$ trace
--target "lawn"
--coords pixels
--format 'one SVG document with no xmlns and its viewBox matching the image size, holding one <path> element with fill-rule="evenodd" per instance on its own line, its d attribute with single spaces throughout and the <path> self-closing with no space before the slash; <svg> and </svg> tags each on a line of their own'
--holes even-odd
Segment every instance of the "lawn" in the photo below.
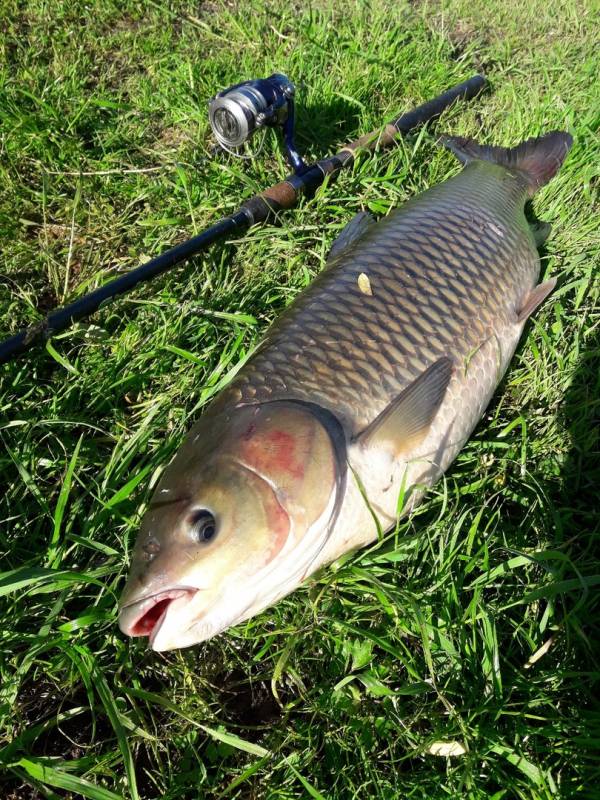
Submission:
<svg viewBox="0 0 600 800">
<path fill-rule="evenodd" d="M 478 799 L 600 798 L 600 562 L 600 280 L 599 6 L 595 0 L 402 2 L 286 3 L 281 0 L 235 2 L 2 0 L 0 17 L 0 332 L 3 337 L 207 226 L 288 172 L 271 133 L 256 159 L 235 159 L 216 150 L 208 129 L 206 101 L 215 91 L 240 80 L 283 70 L 298 86 L 298 143 L 311 161 L 480 70 L 489 76 L 491 91 L 470 104 L 455 105 L 438 123 L 385 151 L 359 157 L 353 168 L 269 227 L 255 227 L 113 304 L 0 370 L 0 560 L 0 796 L 5 799 L 86 797 L 95 800 L 174 798 Z M 361 208 L 380 215 L 460 169 L 453 157 L 435 145 L 441 131 L 507 145 L 554 128 L 570 130 L 576 143 L 558 177 L 535 196 L 535 213 L 554 227 L 543 253 L 543 271 L 559 278 L 558 288 L 529 325 L 510 370 L 469 444 L 423 505 L 381 544 L 340 560 L 269 611 L 194 649 L 158 655 L 120 634 L 115 610 L 144 503 L 187 428 L 257 342 L 271 321 L 321 269 L 336 233 Z"/>
</svg>

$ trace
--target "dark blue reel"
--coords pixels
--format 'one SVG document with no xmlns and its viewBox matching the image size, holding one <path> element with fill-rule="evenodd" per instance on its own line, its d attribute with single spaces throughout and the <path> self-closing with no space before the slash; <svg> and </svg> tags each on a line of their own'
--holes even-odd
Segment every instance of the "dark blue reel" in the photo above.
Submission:
<svg viewBox="0 0 600 800">
<path fill-rule="evenodd" d="M 295 172 L 299 174 L 305 171 L 306 167 L 294 143 L 295 106 L 294 102 L 295 86 L 285 75 L 276 73 L 267 78 L 251 80 L 234 85 L 216 95 L 209 103 L 209 120 L 215 136 L 220 145 L 226 149 L 237 148 L 250 139 L 257 130 L 263 127 L 281 127 L 288 159 Z"/>
</svg>

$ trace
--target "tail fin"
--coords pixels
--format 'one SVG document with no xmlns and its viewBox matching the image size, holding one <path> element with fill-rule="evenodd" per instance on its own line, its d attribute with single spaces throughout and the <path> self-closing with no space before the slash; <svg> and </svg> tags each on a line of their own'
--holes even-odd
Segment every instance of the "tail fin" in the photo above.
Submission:
<svg viewBox="0 0 600 800">
<path fill-rule="evenodd" d="M 461 163 L 467 164 L 474 160 L 485 160 L 522 173 L 527 179 L 530 197 L 543 185 L 550 181 L 559 170 L 573 142 L 572 136 L 565 132 L 553 131 L 538 138 L 529 139 L 513 148 L 480 145 L 472 139 L 460 137 L 448 136 L 442 137 L 441 141 L 444 146 L 454 153 Z"/>
</svg>

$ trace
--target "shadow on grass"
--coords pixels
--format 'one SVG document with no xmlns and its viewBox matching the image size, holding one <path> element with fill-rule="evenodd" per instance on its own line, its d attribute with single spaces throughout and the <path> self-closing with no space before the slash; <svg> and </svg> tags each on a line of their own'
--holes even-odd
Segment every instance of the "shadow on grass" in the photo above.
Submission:
<svg viewBox="0 0 600 800">
<path fill-rule="evenodd" d="M 327 102 L 316 102 L 308 103 L 300 101 L 297 113 L 296 129 L 298 142 L 302 151 L 309 152 L 317 158 L 326 157 L 345 143 L 366 131 L 360 130 L 361 105 L 357 103 L 352 103 L 342 98 L 336 96 L 328 98 Z"/>
<path fill-rule="evenodd" d="M 600 329 L 596 329 L 589 338 L 581 354 L 578 366 L 561 408 L 561 414 L 571 437 L 571 451 L 563 466 L 561 490 L 557 498 L 558 507 L 565 530 L 573 535 L 574 545 L 578 550 L 587 542 L 580 555 L 585 558 L 598 555 L 598 550 L 594 553 L 592 547 L 599 544 L 598 538 L 600 531 Z"/>
</svg>

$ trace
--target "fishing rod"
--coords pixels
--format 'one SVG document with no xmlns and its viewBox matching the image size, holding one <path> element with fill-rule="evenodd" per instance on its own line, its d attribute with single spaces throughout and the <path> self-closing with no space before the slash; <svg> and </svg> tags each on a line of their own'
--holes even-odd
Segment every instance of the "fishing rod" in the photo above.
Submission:
<svg viewBox="0 0 600 800">
<path fill-rule="evenodd" d="M 93 313 L 110 300 L 131 290 L 141 283 L 150 280 L 207 248 L 215 242 L 258 223 L 273 220 L 280 211 L 292 208 L 302 195 L 311 195 L 329 175 L 333 180 L 341 170 L 351 165 L 358 150 L 390 146 L 397 138 L 432 120 L 459 99 L 469 100 L 480 94 L 487 84 L 484 76 L 476 75 L 400 116 L 378 129 L 364 135 L 344 146 L 334 155 L 307 166 L 296 149 L 293 138 L 295 113 L 293 85 L 285 75 L 275 74 L 268 78 L 248 81 L 233 86 L 212 98 L 209 103 L 209 120 L 217 141 L 226 149 L 237 148 L 264 127 L 282 128 L 287 157 L 294 171 L 282 181 L 245 201 L 235 212 L 223 218 L 199 234 L 168 250 L 140 266 L 92 291 L 70 304 L 51 311 L 43 320 L 17 333 L 0 344 L 0 363 L 6 362 L 75 322 Z"/>
</svg>

